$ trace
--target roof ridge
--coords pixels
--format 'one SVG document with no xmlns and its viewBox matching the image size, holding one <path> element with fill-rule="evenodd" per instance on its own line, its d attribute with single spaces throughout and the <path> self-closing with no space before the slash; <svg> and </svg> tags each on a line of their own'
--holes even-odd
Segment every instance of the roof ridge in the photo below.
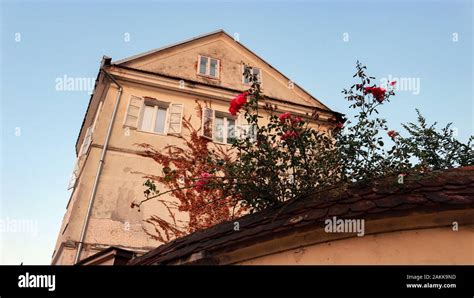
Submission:
<svg viewBox="0 0 474 298">
<path fill-rule="evenodd" d="M 335 112 L 335 111 L 298 84 L 292 80 L 275 67 L 246 46 L 238 40 L 237 40 L 224 30 L 220 29 L 214 31 L 196 36 L 185 40 L 180 42 L 173 43 L 169 45 L 151 50 L 134 55 L 117 61 L 112 63 L 112 65 L 121 66 L 135 59 L 138 59 L 168 49 L 188 43 L 199 39 L 222 33 L 228 37 L 232 39 L 239 45 L 251 54 L 275 71 L 284 78 L 290 82 L 292 82 L 294 86 L 300 89 L 304 93 L 309 96 L 310 100 L 316 101 L 319 104 L 325 109 L 331 112 Z"/>
<path fill-rule="evenodd" d="M 217 30 L 189 38 L 179 42 L 177 42 L 158 48 L 147 51 L 134 55 L 121 59 L 113 63 L 113 64 L 117 65 L 126 63 L 132 60 L 144 57 L 153 54 L 157 52 L 177 46 L 196 40 L 206 37 L 214 35 L 214 34 L 223 33 L 229 36 L 231 36 L 229 34 L 222 29 Z"/>
</svg>

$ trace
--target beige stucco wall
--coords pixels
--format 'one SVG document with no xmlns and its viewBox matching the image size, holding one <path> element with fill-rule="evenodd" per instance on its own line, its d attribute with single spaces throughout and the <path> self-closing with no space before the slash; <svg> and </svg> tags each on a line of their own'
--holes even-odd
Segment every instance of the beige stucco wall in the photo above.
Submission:
<svg viewBox="0 0 474 298">
<path fill-rule="evenodd" d="M 459 231 L 454 231 L 449 227 L 426 229 L 421 229 L 383 233 L 361 237 L 356 237 L 297 248 L 276 253 L 240 262 L 241 265 L 347 265 L 408 265 L 412 264 L 443 265 L 474 264 L 474 225 L 463 226 Z"/>
</svg>

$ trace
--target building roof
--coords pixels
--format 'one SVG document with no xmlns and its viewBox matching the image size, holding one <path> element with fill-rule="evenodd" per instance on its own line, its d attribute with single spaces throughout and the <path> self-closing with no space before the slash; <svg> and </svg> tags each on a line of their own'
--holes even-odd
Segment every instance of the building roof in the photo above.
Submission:
<svg viewBox="0 0 474 298">
<path fill-rule="evenodd" d="M 117 247 L 111 246 L 101 251 L 86 258 L 75 264 L 80 266 L 85 265 L 101 265 L 111 263 L 114 265 L 123 265 L 127 263 L 136 253 L 136 252 L 129 250 L 124 249 Z"/>
<path fill-rule="evenodd" d="M 78 153 L 79 141 L 80 141 L 82 132 L 85 128 L 85 123 L 87 115 L 90 111 L 93 98 L 95 95 L 101 73 L 102 67 L 107 66 L 114 66 L 136 71 L 147 72 L 142 70 L 127 67 L 127 64 L 132 61 L 169 49 L 208 37 L 218 34 L 222 34 L 232 39 L 234 38 L 223 30 L 220 29 L 204 34 L 179 42 L 135 55 L 113 62 L 111 62 L 111 58 L 104 56 L 102 60 L 92 93 L 90 97 L 87 109 L 76 140 L 76 154 Z M 322 106 L 326 111 L 335 114 L 339 121 L 343 121 L 343 114 L 332 110 L 296 83 L 294 82 L 294 86 L 310 96 L 313 100 L 322 105 Z M 271 68 L 273 69 L 286 79 L 290 81 L 284 74 L 263 59 L 237 40 L 233 40 L 244 49 L 256 57 Z M 154 75 L 169 77 L 169 75 L 157 73 L 155 71 Z M 224 88 L 221 86 L 208 85 L 217 88 Z M 207 85 L 201 82 L 195 82 L 197 83 Z M 234 90 L 237 92 L 242 92 L 238 90 Z M 311 107 L 317 110 L 319 108 Z M 287 102 L 287 103 L 294 104 L 294 103 Z M 188 78 L 187 81 L 191 81 Z"/>
<path fill-rule="evenodd" d="M 178 42 L 165 46 L 151 50 L 131 56 L 114 62 L 114 64 L 118 65 L 122 65 L 133 60 L 141 58 L 158 52 L 178 46 L 197 40 L 210 36 L 221 33 L 227 34 L 224 30 L 220 29 L 208 33 L 202 34 L 192 38 L 184 40 L 185 41 Z"/>
<path fill-rule="evenodd" d="M 131 260 L 128 265 L 141 265 L 177 263 L 181 260 L 189 259 L 193 255 L 200 254 L 202 263 L 213 263 L 213 256 L 219 252 L 236 250 L 257 243 L 292 234 L 298 231 L 304 231 L 323 228 L 325 219 L 335 216 L 339 218 L 363 218 L 367 220 L 396 217 L 403 217 L 414 214 L 429 213 L 451 210 L 474 209 L 474 166 L 440 171 L 435 171 L 419 175 L 414 174 L 406 177 L 403 184 L 398 184 L 398 177 L 392 176 L 376 180 L 368 185 L 351 185 L 347 187 L 341 186 L 318 192 L 307 198 L 288 203 L 283 208 L 272 208 L 253 214 L 248 215 L 238 219 L 240 231 L 234 231 L 234 221 L 229 221 L 175 240 L 161 246 L 140 257 Z"/>
<path fill-rule="evenodd" d="M 217 30 L 191 38 L 186 40 L 145 52 L 132 56 L 113 62 L 113 65 L 122 66 L 127 66 L 127 63 L 162 51 L 170 49 L 174 47 L 181 46 L 193 42 L 197 41 L 201 39 L 215 35 L 221 34 L 233 40 L 237 44 L 250 54 L 254 56 L 282 76 L 285 80 L 293 82 L 293 85 L 298 88 L 305 93 L 310 96 L 311 99 L 315 101 L 319 104 L 329 112 L 335 112 L 323 103 L 316 98 L 303 88 L 296 83 L 291 80 L 277 69 L 261 57 L 234 38 L 229 34 L 222 29 Z"/>
</svg>

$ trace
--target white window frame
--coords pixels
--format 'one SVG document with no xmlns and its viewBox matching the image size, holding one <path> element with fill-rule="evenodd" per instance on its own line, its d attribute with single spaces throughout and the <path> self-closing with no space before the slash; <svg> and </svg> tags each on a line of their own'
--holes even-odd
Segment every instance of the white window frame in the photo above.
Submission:
<svg viewBox="0 0 474 298">
<path fill-rule="evenodd" d="M 138 123 L 137 130 L 138 131 L 146 133 L 150 133 L 160 135 L 167 135 L 168 133 L 168 128 L 170 113 L 170 103 L 158 101 L 156 100 L 149 100 L 145 99 L 142 106 Z M 145 106 L 153 106 L 154 110 L 151 125 L 151 127 L 153 130 L 156 124 L 156 119 L 159 107 L 160 108 L 166 109 L 166 114 L 164 126 L 164 131 L 162 132 L 155 132 L 154 130 L 150 131 L 143 130 L 141 129 L 145 108 Z"/>
<path fill-rule="evenodd" d="M 213 142 L 223 144 L 227 144 L 231 145 L 233 143 L 228 143 L 228 119 L 230 119 L 234 120 L 234 138 L 236 139 L 238 138 L 237 133 L 237 127 L 238 127 L 237 123 L 238 119 L 227 114 L 228 113 L 217 112 L 214 112 L 213 131 Z M 217 134 L 215 130 L 216 117 L 217 118 L 223 118 L 223 125 L 224 127 L 223 132 L 222 141 L 218 141 L 216 138 Z"/>
<path fill-rule="evenodd" d="M 214 110 L 210 108 L 204 107 L 202 112 L 201 127 L 201 137 L 207 138 L 215 143 L 222 144 L 227 144 L 231 145 L 231 143 L 228 143 L 228 119 L 233 119 L 235 127 L 234 128 L 234 139 L 241 139 L 245 138 L 248 131 L 252 129 L 252 125 L 246 123 L 242 123 L 246 120 L 243 120 L 242 116 L 236 117 L 233 116 L 228 113 Z M 224 118 L 224 122 L 223 141 L 218 141 L 216 138 L 216 129 L 215 125 L 217 117 Z M 210 116 L 212 128 L 211 131 L 212 136 L 208 136 L 204 135 L 204 127 L 206 110 L 210 112 Z M 255 136 L 251 136 L 251 140 L 255 140 Z"/>
<path fill-rule="evenodd" d="M 220 77 L 220 59 L 214 58 L 207 56 L 202 55 L 198 55 L 197 71 L 197 75 L 215 79 L 219 79 Z M 201 58 L 206 58 L 207 60 L 206 68 L 206 72 L 207 73 L 203 74 L 200 72 Z M 215 60 L 217 61 L 216 72 L 216 76 L 212 76 L 210 73 L 211 65 L 211 60 Z"/>
<path fill-rule="evenodd" d="M 213 140 L 215 135 L 214 128 L 215 114 L 215 110 L 205 107 L 202 109 L 201 126 L 201 136 L 210 140 Z M 203 133 L 205 133 L 205 127 L 206 115 L 205 117 L 206 111 L 211 111 L 212 114 L 210 118 L 212 123 L 211 126 L 211 136 L 207 136 Z"/>
<path fill-rule="evenodd" d="M 245 77 L 244 73 L 246 65 L 242 64 L 242 72 L 241 70 L 242 76 L 242 84 L 246 86 L 250 86 L 252 84 L 249 82 L 245 82 Z M 258 69 L 259 71 L 258 78 L 261 86 L 262 84 L 262 69 L 258 67 L 250 67 L 253 69 Z"/>
</svg>

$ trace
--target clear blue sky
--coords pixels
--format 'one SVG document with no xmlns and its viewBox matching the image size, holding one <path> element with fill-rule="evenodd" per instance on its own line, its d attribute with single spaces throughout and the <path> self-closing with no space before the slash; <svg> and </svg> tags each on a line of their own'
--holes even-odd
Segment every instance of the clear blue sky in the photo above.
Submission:
<svg viewBox="0 0 474 298">
<path fill-rule="evenodd" d="M 240 41 L 330 107 L 343 113 L 347 113 L 347 104 L 339 91 L 351 85 L 356 60 L 362 61 L 377 78 L 389 76 L 420 79 L 420 92 L 400 91 L 393 101 L 380 111 L 394 129 L 400 129 L 399 123 L 415 120 L 415 108 L 420 108 L 427 118 L 442 123 L 453 122 L 463 141 L 473 134 L 472 1 L 266 1 L 258 3 L 237 1 L 218 2 L 212 1 L 177 1 L 111 1 L 91 2 L 39 1 L 15 2 L 1 0 L 1 145 L 1 195 L 0 208 L 2 220 L 29 220 L 37 223 L 37 231 L 15 232 L 10 229 L 0 233 L 0 264 L 49 264 L 69 194 L 66 187 L 75 159 L 74 145 L 89 99 L 87 92 L 59 92 L 55 90 L 56 78 L 65 76 L 95 78 L 102 55 L 108 55 L 115 60 L 222 28 L 231 34 L 239 33 Z M 130 42 L 124 42 L 124 33 L 130 33 Z M 21 33 L 21 42 L 15 41 L 16 33 Z M 15 136 L 16 128 L 21 128 L 21 135 Z M 348 33 L 348 42 L 343 41 L 344 33 Z M 457 42 L 452 41 L 457 32 Z"/>
</svg>

